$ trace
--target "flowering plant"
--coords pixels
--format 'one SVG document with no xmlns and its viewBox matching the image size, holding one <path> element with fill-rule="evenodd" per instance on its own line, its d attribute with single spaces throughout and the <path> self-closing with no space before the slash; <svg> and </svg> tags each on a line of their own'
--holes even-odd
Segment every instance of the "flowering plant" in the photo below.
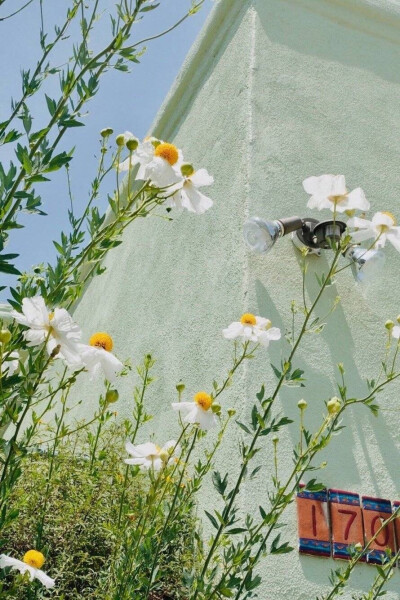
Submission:
<svg viewBox="0 0 400 600">
<path fill-rule="evenodd" d="M 138 385 L 134 387 L 132 417 L 123 422 L 125 445 L 108 480 L 101 477 L 110 444 L 109 433 L 119 400 L 118 381 L 131 371 L 130 362 L 121 360 L 117 344 L 106 331 L 93 332 L 89 340 L 83 340 L 81 330 L 70 312 L 88 280 L 103 273 L 105 255 L 123 242 L 122 232 L 136 220 L 151 216 L 158 209 L 184 209 L 199 216 L 213 207 L 213 201 L 199 189 L 212 185 L 213 178 L 204 167 L 196 170 L 174 143 L 150 137 L 140 141 L 127 130 L 111 142 L 112 130 L 101 130 L 101 156 L 87 204 L 79 216 L 69 211 L 70 231 L 54 243 L 58 253 L 54 265 L 40 266 L 28 274 L 19 274 L 12 254 L 0 254 L 0 271 L 18 276 L 17 284 L 10 288 L 10 304 L 1 310 L 0 353 L 0 430 L 1 434 L 0 517 L 1 543 L 10 548 L 0 556 L 0 598 L 64 597 L 62 571 L 42 570 L 46 558 L 51 563 L 54 548 L 49 544 L 48 509 L 57 480 L 58 452 L 78 432 L 86 433 L 85 442 L 75 446 L 72 453 L 90 485 L 87 512 L 107 485 L 117 489 L 110 499 L 110 558 L 95 586 L 94 597 L 110 600 L 157 600 L 169 577 L 166 564 L 181 536 L 183 524 L 192 523 L 190 556 L 179 571 L 181 597 L 192 600 L 253 598 L 263 578 L 255 570 L 264 556 L 292 552 L 291 540 L 282 541 L 282 516 L 291 505 L 304 478 L 306 490 L 321 490 L 325 485 L 309 474 L 327 466 L 316 464 L 316 457 L 344 427 L 344 416 L 350 407 L 361 406 L 377 414 L 376 394 L 400 376 L 398 365 L 400 328 L 389 320 L 383 328 L 384 360 L 375 377 L 367 381 L 368 393 L 349 397 L 343 364 L 337 365 L 337 382 L 330 398 L 321 398 L 323 416 L 315 432 L 306 429 L 307 400 L 300 398 L 296 424 L 276 407 L 282 387 L 305 388 L 308 376 L 294 363 L 306 335 L 318 335 L 326 325 L 316 310 L 328 287 L 336 284 L 339 257 L 361 241 L 374 240 L 365 251 L 384 246 L 387 239 L 399 250 L 399 230 L 392 215 L 381 211 L 370 221 L 353 213 L 370 209 L 362 188 L 348 192 L 343 175 L 325 175 L 306 179 L 303 184 L 310 197 L 308 207 L 349 216 L 347 230 L 340 240 L 331 239 L 332 259 L 326 273 L 318 279 L 318 292 L 307 300 L 305 282 L 310 264 L 305 251 L 302 258 L 301 297 L 291 303 L 291 321 L 282 332 L 268 317 L 247 312 L 232 323 L 219 323 L 221 343 L 232 344 L 232 360 L 225 375 L 188 394 L 183 383 L 176 384 L 177 398 L 163 398 L 176 413 L 179 435 L 172 440 L 149 438 L 143 426 L 151 419 L 145 403 L 155 361 L 149 354 L 137 368 Z M 88 35 L 99 17 L 97 1 L 90 10 L 82 0 L 74 0 L 64 23 L 51 44 L 42 39 L 43 55 L 33 76 L 23 73 L 24 91 L 8 119 L 0 124 L 1 142 L 10 144 L 25 135 L 28 145 L 16 144 L 18 164 L 0 168 L 1 228 L 2 248 L 19 223 L 20 210 L 42 214 L 34 183 L 47 181 L 47 174 L 71 164 L 72 151 L 55 152 L 67 129 L 78 126 L 82 108 L 97 92 L 102 74 L 111 67 L 124 71 L 127 62 L 137 62 L 143 42 L 129 43 L 131 28 L 137 20 L 158 7 L 152 0 L 118 1 L 110 42 L 95 55 L 88 49 Z M 42 66 L 81 10 L 90 14 L 81 19 L 82 41 L 60 75 L 62 93 L 59 100 L 45 99 L 51 116 L 46 128 L 33 132 L 28 99 L 56 67 Z M 233 407 L 225 405 L 224 392 L 234 383 L 235 373 L 258 353 L 268 353 L 271 345 L 280 345 L 282 364 L 271 367 L 276 383 L 269 388 L 262 383 L 248 414 L 239 420 Z M 34 512 L 35 527 L 26 550 L 17 556 L 6 534 L 20 518 L 16 494 L 33 452 L 45 454 L 45 485 L 40 504 Z M 70 392 L 84 377 L 104 379 L 104 389 L 92 420 L 74 425 Z M 241 511 L 239 500 L 245 481 L 255 479 L 261 471 L 269 488 L 264 504 Z M 234 427 L 239 438 L 234 469 L 218 470 L 216 459 L 225 434 Z M 297 441 L 292 449 L 293 467 L 289 473 L 280 462 L 279 433 L 292 426 L 297 428 Z M 333 588 L 322 598 L 329 600 L 340 593 L 366 549 L 356 549 L 347 569 L 332 575 Z M 95 204 L 109 173 L 116 173 L 117 185 L 109 200 L 109 213 L 101 215 Z M 217 498 L 198 520 L 194 514 L 205 479 L 211 478 Z M 399 553 L 378 572 L 376 589 L 383 589 Z M 272 471 L 259 459 L 262 448 L 268 448 L 273 458 Z M 204 0 L 193 3 L 188 16 L 199 9 Z M 132 497 L 132 482 L 140 482 L 136 498 Z M 12 128 L 18 116 L 25 132 Z M 335 298 L 330 313 L 338 306 Z"/>
</svg>

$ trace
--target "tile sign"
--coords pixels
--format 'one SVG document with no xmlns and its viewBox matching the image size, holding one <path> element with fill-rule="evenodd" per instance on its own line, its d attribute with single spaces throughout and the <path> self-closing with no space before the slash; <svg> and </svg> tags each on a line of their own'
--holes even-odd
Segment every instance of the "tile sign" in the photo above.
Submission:
<svg viewBox="0 0 400 600">
<path fill-rule="evenodd" d="M 332 489 L 313 492 L 302 489 L 297 493 L 297 504 L 299 547 L 299 553 L 347 560 L 351 559 L 350 547 L 360 543 L 364 547 L 374 537 L 384 521 L 388 519 L 393 512 L 399 509 L 400 502 L 365 496 L 361 497 L 356 493 L 336 489 Z M 385 527 L 370 545 L 366 556 L 359 560 L 373 564 L 381 564 L 388 558 L 388 553 L 395 554 L 396 548 L 400 550 L 400 516 Z"/>
</svg>

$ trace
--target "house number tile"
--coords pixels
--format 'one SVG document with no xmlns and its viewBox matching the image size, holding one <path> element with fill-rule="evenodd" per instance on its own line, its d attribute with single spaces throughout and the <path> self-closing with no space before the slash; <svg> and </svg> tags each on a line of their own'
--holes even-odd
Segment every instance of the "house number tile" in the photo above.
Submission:
<svg viewBox="0 0 400 600">
<path fill-rule="evenodd" d="M 318 492 L 311 492 L 303 490 L 299 492 L 297 496 L 297 509 L 299 528 L 299 553 L 306 554 L 324 556 L 330 556 L 331 552 L 330 529 L 328 515 L 328 494 L 326 490 Z"/>
<path fill-rule="evenodd" d="M 307 491 L 304 485 L 297 495 L 297 505 L 299 548 L 299 553 L 327 557 L 348 560 L 352 558 L 352 547 L 358 543 L 364 547 L 370 543 L 366 556 L 359 560 L 373 564 L 382 564 L 400 550 L 400 501 L 395 501 L 367 496 L 360 497 L 357 493 L 336 489 L 322 490 L 317 492 Z M 399 517 L 379 531 L 382 524 L 394 511 L 399 511 Z"/>
<path fill-rule="evenodd" d="M 329 495 L 330 511 L 332 527 L 332 534 L 333 558 L 349 560 L 351 557 L 349 546 L 359 543 L 363 544 L 364 540 L 363 523 L 363 518 L 359 495 L 355 493 L 341 490 L 329 489 Z"/>
<path fill-rule="evenodd" d="M 366 545 L 378 531 L 384 521 L 390 517 L 392 511 L 391 502 L 388 500 L 366 496 L 362 496 L 362 502 L 364 525 L 365 541 Z M 386 549 L 389 549 L 393 556 L 395 552 L 394 531 L 393 522 L 386 525 L 371 544 L 367 556 L 367 563 L 382 564 L 388 556 Z"/>
</svg>

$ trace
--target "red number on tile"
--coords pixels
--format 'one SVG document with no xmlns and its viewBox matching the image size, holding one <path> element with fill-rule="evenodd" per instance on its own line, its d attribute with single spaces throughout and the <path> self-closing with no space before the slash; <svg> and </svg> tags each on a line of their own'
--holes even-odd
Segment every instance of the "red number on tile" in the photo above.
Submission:
<svg viewBox="0 0 400 600">
<path fill-rule="evenodd" d="M 380 515 L 376 515 L 371 522 L 371 536 L 374 536 L 381 526 L 384 519 Z M 379 536 L 374 540 L 377 545 L 382 547 L 386 547 L 388 545 L 390 532 L 388 527 L 386 527 L 380 532 L 384 537 L 383 541 L 379 541 Z"/>
<path fill-rule="evenodd" d="M 350 529 L 353 523 L 357 516 L 357 511 L 342 509 L 338 509 L 338 513 L 349 515 L 349 519 L 345 529 L 344 535 L 344 539 L 347 541 L 349 537 L 349 535 Z"/>
<path fill-rule="evenodd" d="M 315 504 L 312 504 L 312 520 L 313 534 L 316 538 L 317 534 L 317 527 L 316 512 L 316 508 Z"/>
</svg>

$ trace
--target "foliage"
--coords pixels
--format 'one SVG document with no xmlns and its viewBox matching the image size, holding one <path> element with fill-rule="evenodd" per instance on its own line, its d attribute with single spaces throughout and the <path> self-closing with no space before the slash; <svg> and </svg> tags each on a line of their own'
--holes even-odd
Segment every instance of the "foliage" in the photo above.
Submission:
<svg viewBox="0 0 400 600">
<path fill-rule="evenodd" d="M 141 58 L 146 40 L 131 41 L 132 25 L 159 6 L 152 0 L 121 0 L 116 6 L 109 39 L 96 54 L 89 46 L 100 14 L 99 0 L 73 0 L 52 41 L 41 28 L 42 55 L 34 72 L 22 71 L 22 96 L 13 102 L 11 113 L 0 125 L 0 144 L 13 144 L 16 159 L 8 165 L 0 164 L 0 272 L 19 277 L 10 292 L 9 308 L 1 311 L 0 352 L 0 546 L 0 598 L 103 598 L 107 600 L 214 600 L 223 598 L 246 599 L 256 597 L 262 578 L 258 568 L 263 556 L 292 552 L 291 540 L 285 539 L 284 516 L 304 478 L 307 490 L 321 490 L 319 454 L 344 430 L 347 410 L 354 406 L 379 414 L 378 393 L 400 376 L 398 361 L 400 327 L 388 320 L 383 338 L 383 361 L 365 384 L 366 391 L 349 395 L 344 366 L 337 364 L 335 396 L 321 399 L 326 407 L 316 431 L 307 430 L 307 402 L 299 397 L 299 413 L 295 423 L 278 409 L 277 401 L 284 385 L 304 393 L 308 375 L 296 364 L 298 352 L 309 335 L 319 335 L 341 300 L 337 295 L 324 319 L 317 314 L 320 303 L 344 269 L 354 265 L 353 259 L 341 268 L 338 261 L 356 246 L 350 220 L 342 235 L 326 238 L 330 263 L 325 273 L 317 276 L 318 291 L 307 299 L 305 283 L 311 263 L 303 251 L 298 297 L 291 302 L 291 321 L 286 326 L 281 343 L 282 363 L 270 365 L 275 382 L 269 387 L 262 383 L 246 414 L 235 420 L 235 410 L 224 405 L 224 394 L 244 364 L 281 338 L 281 332 L 266 318 L 247 313 L 222 332 L 232 343 L 232 359 L 224 375 L 217 373 L 189 403 L 183 383 L 177 385 L 178 438 L 162 446 L 159 440 L 143 442 L 144 426 L 152 417 L 147 411 L 147 391 L 153 380 L 154 359 L 148 354 L 137 368 L 131 415 L 118 426 L 113 421 L 118 399 L 118 377 L 131 374 L 129 359 L 124 364 L 112 354 L 112 340 L 106 332 L 94 333 L 88 345 L 82 342 L 80 329 L 67 311 L 78 301 L 88 280 L 104 273 L 104 257 L 123 242 L 122 232 L 136 220 L 153 216 L 163 207 L 166 220 L 174 207 L 202 215 L 213 203 L 197 189 L 214 181 L 205 169 L 195 169 L 174 145 L 151 137 L 140 142 L 127 131 L 112 142 L 109 128 L 101 132 L 100 160 L 85 207 L 79 215 L 69 210 L 69 228 L 54 243 L 58 255 L 54 263 L 40 265 L 21 275 L 15 265 L 16 255 L 5 252 L 5 244 L 20 225 L 21 211 L 45 217 L 37 184 L 45 184 L 55 171 L 70 168 L 74 149 L 60 146 L 66 130 L 82 126 L 83 108 L 98 93 L 102 76 L 111 68 L 124 72 Z M 332 207 L 334 223 L 345 206 L 351 211 L 369 206 L 360 187 L 348 194 L 343 176 L 326 175 L 304 181 L 314 207 Z M 71 393 L 84 377 L 98 378 L 103 371 L 104 386 L 94 418 L 82 423 L 73 423 Z M 60 80 L 59 97 L 43 96 L 49 115 L 46 127 L 33 131 L 32 96 L 41 92 L 45 80 L 54 76 Z M 398 230 L 390 213 L 380 213 L 371 222 L 364 220 L 364 235 L 376 236 L 367 251 L 389 239 L 396 243 Z M 244 482 L 262 477 L 268 484 L 268 497 L 259 507 L 242 510 L 239 501 Z M 331 590 L 321 598 L 330 600 L 341 594 L 367 548 L 355 549 L 351 562 L 331 574 Z M 52 63 L 52 54 L 76 18 L 80 23 L 81 40 L 73 46 L 63 68 Z M 237 469 L 215 467 L 219 449 L 228 430 L 240 435 L 236 453 Z M 279 434 L 291 426 L 298 427 L 298 442 L 292 447 L 292 471 L 286 472 L 279 463 Z M 379 596 L 395 565 L 392 559 L 378 569 L 376 580 L 365 600 Z M 198 519 L 197 509 L 204 482 L 212 480 L 215 495 Z M 273 449 L 273 469 L 268 471 L 259 456 L 266 443 Z M 101 214 L 97 205 L 100 195 L 108 195 L 109 213 Z M 205 0 L 193 3 L 183 18 L 196 13 Z M 109 195 L 103 186 L 112 177 L 116 189 Z M 42 560 L 55 582 L 43 577 Z M 28 559 L 24 554 L 28 549 L 35 551 Z M 206 432 L 215 426 L 214 437 Z M 121 171 L 128 171 L 123 183 Z"/>
<path fill-rule="evenodd" d="M 36 546 L 38 531 L 38 519 L 43 509 L 43 499 L 47 498 L 45 526 L 45 547 L 52 550 L 46 568 L 57 574 L 57 587 L 53 590 L 47 590 L 38 584 L 36 588 L 37 597 L 67 598 L 73 600 L 84 598 L 98 598 L 99 582 L 107 577 L 111 559 L 116 556 L 117 527 L 120 495 L 125 470 L 120 459 L 125 441 L 125 428 L 115 424 L 114 418 L 102 435 L 101 445 L 102 453 L 98 468 L 94 471 L 90 469 L 89 449 L 81 432 L 68 437 L 58 446 L 49 494 L 46 493 L 51 455 L 35 450 L 29 454 L 24 464 L 21 476 L 12 494 L 11 502 L 18 515 L 3 533 L 3 552 L 15 556 L 22 556 L 28 548 Z M 183 564 L 191 568 L 190 538 L 193 534 L 191 520 L 187 518 L 176 523 L 179 532 L 167 555 L 161 555 L 165 577 L 161 589 L 162 593 L 175 600 L 181 599 L 180 572 Z M 128 520 L 133 523 L 139 518 L 138 497 L 146 492 L 147 482 L 146 477 L 137 477 L 130 482 L 125 491 L 126 503 L 129 508 Z M 21 600 L 26 598 L 27 586 L 21 585 L 9 598 Z M 14 577 L 3 577 L 3 591 L 7 591 Z"/>
</svg>

